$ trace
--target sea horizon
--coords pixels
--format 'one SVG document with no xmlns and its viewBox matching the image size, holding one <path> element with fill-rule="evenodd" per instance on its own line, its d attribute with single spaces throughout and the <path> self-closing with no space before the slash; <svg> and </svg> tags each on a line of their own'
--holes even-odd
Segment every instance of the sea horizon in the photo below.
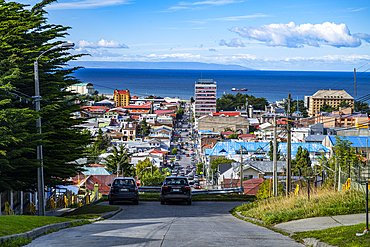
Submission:
<svg viewBox="0 0 370 247">
<path fill-rule="evenodd" d="M 368 82 L 362 80 L 370 76 L 369 72 L 358 73 L 357 82 L 357 98 L 355 95 L 354 76 L 353 72 L 341 71 L 309 71 L 249 70 L 205 70 L 183 69 L 157 69 L 147 68 L 133 69 L 111 68 L 84 68 L 76 71 L 73 75 L 82 82 L 88 83 L 92 83 L 95 90 L 102 94 L 112 95 L 115 89 L 126 89 L 130 90 L 130 95 L 142 97 L 153 95 L 164 97 L 177 97 L 181 99 L 188 100 L 194 96 L 194 88 L 195 82 L 199 79 L 212 79 L 217 82 L 217 98 L 222 97 L 222 94 L 237 94 L 230 88 L 246 88 L 249 90 L 243 93 L 257 97 L 265 97 L 269 102 L 273 102 L 287 98 L 290 93 L 292 100 L 303 100 L 305 95 L 309 96 L 320 90 L 345 90 L 355 99 L 365 95 L 369 88 Z"/>
</svg>

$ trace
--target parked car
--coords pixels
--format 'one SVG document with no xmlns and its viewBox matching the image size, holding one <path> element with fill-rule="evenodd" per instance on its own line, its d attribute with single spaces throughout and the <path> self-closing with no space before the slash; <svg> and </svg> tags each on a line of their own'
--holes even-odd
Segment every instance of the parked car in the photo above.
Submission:
<svg viewBox="0 0 370 247">
<path fill-rule="evenodd" d="M 112 184 L 108 184 L 108 186 L 111 186 L 108 197 L 109 203 L 111 205 L 118 201 L 131 201 L 138 206 L 139 202 L 139 197 L 138 188 L 134 178 L 132 177 L 118 177 L 116 178 L 115 178 Z"/>
<path fill-rule="evenodd" d="M 163 184 L 162 183 L 161 192 L 161 203 L 162 205 L 166 203 L 168 201 L 186 201 L 188 205 L 191 205 L 192 201 L 191 193 L 191 189 L 188 181 L 186 177 L 178 176 L 180 177 L 169 176 L 171 177 L 166 177 Z"/>
</svg>

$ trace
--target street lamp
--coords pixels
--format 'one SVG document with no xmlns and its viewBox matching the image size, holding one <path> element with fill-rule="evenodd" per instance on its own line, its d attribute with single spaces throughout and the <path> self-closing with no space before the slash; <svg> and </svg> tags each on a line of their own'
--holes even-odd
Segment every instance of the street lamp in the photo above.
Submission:
<svg viewBox="0 0 370 247">
<path fill-rule="evenodd" d="M 244 148 L 241 143 L 239 143 L 240 145 L 240 175 L 239 173 L 240 179 L 240 186 L 242 193 L 244 192 L 243 187 L 243 183 L 242 185 L 243 179 L 243 150 Z"/>
<path fill-rule="evenodd" d="M 44 186 L 43 163 L 43 158 L 42 145 L 38 145 L 37 148 L 37 158 L 40 162 L 40 166 L 37 171 L 38 197 L 38 215 L 41 216 L 45 216 L 45 212 L 44 191 Z M 41 56 L 50 51 L 58 48 L 62 48 L 73 47 L 75 43 L 66 42 L 68 43 L 63 43 L 56 45 L 45 51 L 40 55 L 39 55 L 34 63 L 35 85 L 35 96 L 34 96 L 36 104 L 36 111 L 40 111 L 40 104 L 41 98 L 39 88 L 38 62 L 38 60 Z M 42 133 L 41 128 L 41 118 L 39 117 L 36 122 L 36 126 L 39 130 L 40 135 Z"/>
</svg>

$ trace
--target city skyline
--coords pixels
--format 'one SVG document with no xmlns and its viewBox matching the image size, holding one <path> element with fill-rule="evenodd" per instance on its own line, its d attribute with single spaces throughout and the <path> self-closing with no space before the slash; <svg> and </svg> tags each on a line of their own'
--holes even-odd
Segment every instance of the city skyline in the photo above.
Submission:
<svg viewBox="0 0 370 247">
<path fill-rule="evenodd" d="M 295 1 L 272 1 L 254 2 L 246 0 L 187 0 L 183 1 L 119 0 L 61 0 L 46 7 L 50 23 L 71 27 L 66 40 L 76 43 L 73 53 L 87 53 L 92 54 L 79 59 L 79 61 L 158 62 L 196 62 L 229 65 L 237 65 L 260 70 L 318 70 L 349 71 L 362 66 L 370 61 L 370 28 L 367 24 L 370 19 L 369 3 L 365 1 L 313 1 L 302 3 Z M 39 1 L 23 0 L 19 3 L 33 5 Z"/>
</svg>

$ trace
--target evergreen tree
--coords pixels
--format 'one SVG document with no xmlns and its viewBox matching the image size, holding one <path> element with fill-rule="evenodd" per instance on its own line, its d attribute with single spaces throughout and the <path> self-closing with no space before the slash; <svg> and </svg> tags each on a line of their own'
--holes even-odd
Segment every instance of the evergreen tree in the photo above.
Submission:
<svg viewBox="0 0 370 247">
<path fill-rule="evenodd" d="M 2 157 L 12 169 L 16 168 L 15 163 L 18 159 L 23 159 L 23 170 L 36 179 L 35 167 L 31 166 L 36 158 L 36 145 L 43 144 L 44 182 L 50 186 L 65 183 L 66 179 L 76 175 L 81 170 L 73 160 L 83 157 L 85 146 L 90 142 L 90 136 L 83 134 L 79 129 L 72 127 L 80 124 L 83 120 L 71 118 L 71 114 L 79 110 L 79 105 L 75 105 L 72 100 L 66 100 L 67 96 L 71 96 L 75 94 L 64 89 L 80 81 L 69 75 L 79 68 L 61 69 L 70 61 L 82 55 L 70 55 L 66 48 L 49 49 L 61 43 L 59 40 L 65 37 L 69 28 L 59 25 L 49 24 L 46 17 L 47 13 L 43 8 L 55 0 L 44 0 L 32 7 L 13 2 L 7 2 L 0 0 L 0 73 L 1 83 L 16 90 L 23 95 L 34 95 L 34 63 L 41 53 L 50 50 L 38 59 L 39 71 L 40 94 L 42 98 L 40 114 L 42 125 L 42 141 L 34 141 L 34 135 L 38 133 L 34 123 L 26 125 L 20 133 L 30 138 L 27 152 L 23 148 L 24 142 L 7 143 L 2 149 L 7 150 L 19 148 L 23 152 Z M 28 102 L 16 100 L 2 90 L 0 94 L 1 99 L 11 99 L 10 104 L 3 105 L 5 110 L 24 109 L 34 111 L 34 106 Z M 21 183 L 23 178 L 15 174 L 7 173 L 7 180 L 17 180 Z M 19 123 L 34 119 L 28 114 L 20 115 Z M 30 178 L 23 182 L 26 187 L 31 183 Z"/>
<path fill-rule="evenodd" d="M 112 154 L 108 156 L 105 160 L 105 162 L 107 170 L 114 174 L 117 174 L 117 169 L 119 164 L 119 173 L 127 177 L 133 176 L 134 171 L 133 166 L 133 165 L 129 163 L 129 159 L 132 155 L 132 153 L 129 153 L 129 151 L 125 146 L 124 144 L 120 144 L 118 147 L 114 146 L 113 147 Z"/>
<path fill-rule="evenodd" d="M 268 154 L 269 156 L 270 161 L 273 161 L 273 143 L 274 142 L 270 141 L 270 146 Z M 277 149 L 277 161 L 281 160 L 280 159 L 280 150 Z M 279 143 L 278 141 L 277 144 L 277 148 L 279 144 Z"/>
<path fill-rule="evenodd" d="M 145 117 L 140 123 L 139 129 L 139 133 L 142 135 L 147 136 L 150 134 L 150 125 L 147 124 L 146 119 Z"/>
</svg>

